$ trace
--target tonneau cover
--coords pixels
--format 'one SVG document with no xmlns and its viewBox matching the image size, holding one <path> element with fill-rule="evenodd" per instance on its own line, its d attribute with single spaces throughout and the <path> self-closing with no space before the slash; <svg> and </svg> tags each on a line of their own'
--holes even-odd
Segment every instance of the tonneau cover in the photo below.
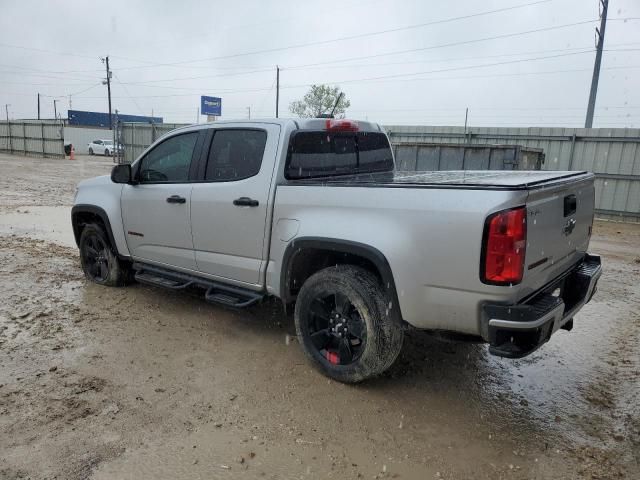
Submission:
<svg viewBox="0 0 640 480">
<path fill-rule="evenodd" d="M 563 183 L 568 180 L 576 180 L 580 177 L 591 175 L 584 171 L 491 171 L 458 170 L 454 171 L 406 172 L 385 172 L 318 178 L 307 180 L 297 180 L 293 183 L 306 183 L 334 185 L 398 186 L 427 186 L 440 187 L 451 186 L 483 188 L 516 189 L 526 189 L 557 182 Z"/>
</svg>

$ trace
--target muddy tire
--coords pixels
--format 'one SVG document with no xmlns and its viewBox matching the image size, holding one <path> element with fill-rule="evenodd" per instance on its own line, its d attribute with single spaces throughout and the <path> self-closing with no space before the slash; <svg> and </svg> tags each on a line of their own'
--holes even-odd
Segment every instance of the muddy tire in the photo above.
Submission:
<svg viewBox="0 0 640 480">
<path fill-rule="evenodd" d="M 117 255 L 113 252 L 106 234 L 101 226 L 97 224 L 89 224 L 84 227 L 79 242 L 81 265 L 86 278 L 97 284 L 108 286 L 123 286 L 130 282 L 132 274 L 130 267 L 124 262 L 118 259 Z"/>
<path fill-rule="evenodd" d="M 320 270 L 305 281 L 298 295 L 295 308 L 295 324 L 298 337 L 305 353 L 315 368 L 327 376 L 344 383 L 356 383 L 380 374 L 391 366 L 401 351 L 404 334 L 400 319 L 395 318 L 390 307 L 390 300 L 373 274 L 359 267 L 348 265 L 340 265 Z"/>
<path fill-rule="evenodd" d="M 92 148 L 88 148 L 90 149 L 88 151 L 89 155 L 94 155 L 94 152 Z"/>
</svg>

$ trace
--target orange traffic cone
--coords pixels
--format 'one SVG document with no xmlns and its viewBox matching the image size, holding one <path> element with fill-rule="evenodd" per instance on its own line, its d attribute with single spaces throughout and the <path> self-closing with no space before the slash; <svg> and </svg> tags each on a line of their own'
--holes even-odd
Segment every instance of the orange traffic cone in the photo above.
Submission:
<svg viewBox="0 0 640 480">
<path fill-rule="evenodd" d="M 70 160 L 75 160 L 75 150 L 72 144 L 70 154 Z"/>
</svg>

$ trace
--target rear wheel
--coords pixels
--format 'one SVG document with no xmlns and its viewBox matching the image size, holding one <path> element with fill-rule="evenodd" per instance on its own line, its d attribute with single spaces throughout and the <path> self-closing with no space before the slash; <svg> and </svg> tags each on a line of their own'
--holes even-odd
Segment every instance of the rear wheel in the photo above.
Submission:
<svg viewBox="0 0 640 480">
<path fill-rule="evenodd" d="M 89 148 L 89 155 L 94 155 L 94 152 L 92 148 Z"/>
<path fill-rule="evenodd" d="M 110 154 L 110 153 L 109 149 L 105 149 L 104 154 L 105 156 L 109 156 Z"/>
<path fill-rule="evenodd" d="M 380 374 L 391 366 L 400 352 L 403 341 L 403 331 L 400 320 L 393 315 L 388 299 L 375 276 L 362 268 L 349 265 L 340 265 L 322 270 L 311 276 L 303 285 L 298 296 L 295 309 L 295 319 L 296 329 L 305 353 L 315 367 L 327 376 L 346 383 L 355 383 Z"/>
<path fill-rule="evenodd" d="M 100 285 L 113 286 L 123 286 L 130 280 L 131 272 L 129 267 L 126 263 L 119 260 L 112 250 L 107 237 L 101 226 L 97 224 L 89 224 L 84 227 L 79 241 L 81 265 L 86 278 Z"/>
</svg>

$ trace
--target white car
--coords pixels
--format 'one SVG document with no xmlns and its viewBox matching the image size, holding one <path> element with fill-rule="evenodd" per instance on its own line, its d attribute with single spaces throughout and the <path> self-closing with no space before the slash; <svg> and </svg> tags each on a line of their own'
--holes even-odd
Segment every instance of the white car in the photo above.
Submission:
<svg viewBox="0 0 640 480">
<path fill-rule="evenodd" d="M 107 156 L 112 155 L 114 148 L 113 140 L 101 139 L 103 140 L 97 139 L 88 144 L 88 152 L 90 155 L 99 154 Z M 120 151 L 122 149 L 121 144 L 119 147 Z"/>
</svg>

